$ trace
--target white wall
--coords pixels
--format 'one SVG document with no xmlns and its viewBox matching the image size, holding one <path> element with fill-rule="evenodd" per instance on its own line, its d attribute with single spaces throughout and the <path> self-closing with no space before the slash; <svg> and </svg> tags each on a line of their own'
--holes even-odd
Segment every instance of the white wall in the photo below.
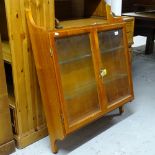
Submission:
<svg viewBox="0 0 155 155">
<path fill-rule="evenodd" d="M 122 10 L 122 0 L 104 0 L 108 3 L 107 4 L 111 5 L 112 12 L 116 15 L 119 16 L 121 16 Z"/>
<path fill-rule="evenodd" d="M 111 5 L 111 0 L 105 0 L 107 4 Z"/>
</svg>

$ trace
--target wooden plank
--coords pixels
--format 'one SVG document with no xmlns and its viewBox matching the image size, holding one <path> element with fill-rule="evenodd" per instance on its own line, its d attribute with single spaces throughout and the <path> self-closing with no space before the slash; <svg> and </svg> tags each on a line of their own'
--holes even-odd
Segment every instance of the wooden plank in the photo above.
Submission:
<svg viewBox="0 0 155 155">
<path fill-rule="evenodd" d="M 21 1 L 17 0 L 13 2 L 11 1 L 9 1 L 11 7 L 10 8 L 10 14 L 8 18 L 8 24 L 10 29 L 11 34 L 9 33 L 11 47 L 12 57 L 12 66 L 13 72 L 14 86 L 15 101 L 17 110 L 18 124 L 18 133 L 16 134 L 20 134 L 28 131 L 29 129 L 28 117 L 32 116 L 28 114 L 27 97 L 25 85 L 25 77 L 24 66 L 23 47 L 23 42 L 25 38 L 24 39 L 23 24 L 22 17 L 20 9 L 20 2 Z M 6 2 L 6 7 L 8 7 L 7 3 Z"/>
<path fill-rule="evenodd" d="M 0 146 L 0 155 L 8 155 L 14 152 L 15 150 L 15 145 L 14 140 L 11 141 L 6 143 Z"/>
<path fill-rule="evenodd" d="M 23 136 L 21 137 L 20 137 L 16 135 L 14 137 L 17 142 L 17 148 L 20 148 L 21 149 L 39 140 L 43 138 L 48 135 L 47 127 L 45 126 L 41 126 L 43 127 L 39 127 L 41 128 L 35 131 L 31 131 Z"/>
</svg>

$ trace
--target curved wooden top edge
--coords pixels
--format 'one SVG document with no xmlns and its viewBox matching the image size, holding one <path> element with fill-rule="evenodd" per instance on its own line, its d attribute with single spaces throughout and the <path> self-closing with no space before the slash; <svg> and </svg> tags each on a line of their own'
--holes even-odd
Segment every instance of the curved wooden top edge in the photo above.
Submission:
<svg viewBox="0 0 155 155">
<path fill-rule="evenodd" d="M 31 9 L 25 9 L 27 22 L 30 24 L 31 24 L 31 26 L 35 28 L 44 30 L 45 32 L 46 29 L 44 27 L 38 26 L 35 22 L 33 18 Z"/>
<path fill-rule="evenodd" d="M 113 16 L 111 9 L 111 6 L 106 3 L 106 9 L 107 15 L 107 19 L 110 23 L 114 23 L 123 22 L 123 17 L 121 16 L 115 16 L 117 17 Z"/>
</svg>

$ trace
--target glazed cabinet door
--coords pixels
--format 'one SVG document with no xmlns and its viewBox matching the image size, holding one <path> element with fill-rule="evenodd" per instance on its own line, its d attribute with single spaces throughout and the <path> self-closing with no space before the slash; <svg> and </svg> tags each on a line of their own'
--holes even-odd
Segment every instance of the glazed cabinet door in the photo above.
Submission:
<svg viewBox="0 0 155 155">
<path fill-rule="evenodd" d="M 59 87 L 60 89 L 61 101 L 63 109 L 62 111 L 64 115 L 64 120 L 67 134 L 68 133 L 86 124 L 101 115 L 103 107 L 102 108 L 101 100 L 99 97 L 100 92 L 99 87 L 97 81 L 98 76 L 96 76 L 95 70 L 96 66 L 95 57 L 95 53 L 92 49 L 92 37 L 90 32 L 77 30 L 71 31 L 60 31 L 54 32 L 54 42 L 52 46 L 54 47 L 54 57 L 55 63 L 57 67 L 57 75 L 60 80 Z"/>
<path fill-rule="evenodd" d="M 133 97 L 132 81 L 131 76 L 131 69 L 129 63 L 128 47 L 125 34 L 125 31 L 123 27 L 118 28 L 114 27 L 112 27 L 108 30 L 106 30 L 102 28 L 99 29 L 97 33 L 99 50 L 100 57 L 101 61 L 100 70 L 100 76 L 102 81 L 102 85 L 104 88 L 107 99 L 107 109 L 111 109 L 131 100 Z"/>
</svg>

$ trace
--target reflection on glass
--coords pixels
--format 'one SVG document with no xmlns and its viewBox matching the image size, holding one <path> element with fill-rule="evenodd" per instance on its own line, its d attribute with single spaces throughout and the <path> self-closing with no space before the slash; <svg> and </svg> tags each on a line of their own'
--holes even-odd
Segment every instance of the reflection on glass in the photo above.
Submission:
<svg viewBox="0 0 155 155">
<path fill-rule="evenodd" d="M 101 57 L 103 68 L 105 68 L 107 70 L 107 74 L 103 79 L 103 83 L 104 83 L 108 101 L 109 104 L 113 104 L 114 103 L 122 98 L 123 98 L 130 94 L 129 89 L 129 84 L 128 77 L 126 60 L 125 55 L 125 49 L 123 43 L 123 34 L 122 29 L 117 29 L 119 30 L 113 30 L 104 32 L 100 32 L 98 33 L 99 41 L 99 45 L 100 49 Z"/>
<path fill-rule="evenodd" d="M 98 98 L 97 87 L 95 78 L 94 69 L 90 44 L 89 34 L 86 34 L 82 35 L 72 36 L 56 39 L 56 43 L 57 53 L 59 61 L 61 77 L 63 90 L 64 94 L 66 110 L 67 112 L 69 125 L 71 125 L 76 124 L 76 123 L 84 118 L 88 117 L 93 114 L 98 112 L 100 109 Z"/>
</svg>

